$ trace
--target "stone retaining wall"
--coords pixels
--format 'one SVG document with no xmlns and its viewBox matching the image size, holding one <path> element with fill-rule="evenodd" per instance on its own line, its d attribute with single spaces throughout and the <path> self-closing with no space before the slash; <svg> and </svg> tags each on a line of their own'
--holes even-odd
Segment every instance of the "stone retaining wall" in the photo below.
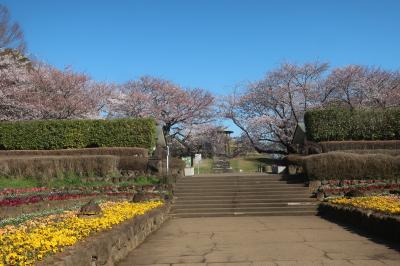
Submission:
<svg viewBox="0 0 400 266">
<path fill-rule="evenodd" d="M 385 214 L 348 206 L 337 205 L 328 203 L 321 203 L 319 206 L 318 211 L 321 216 L 335 222 L 338 221 L 352 226 L 358 229 L 361 229 L 366 232 L 388 239 L 393 240 L 397 242 L 400 241 L 400 216 L 387 215 Z"/>
<path fill-rule="evenodd" d="M 103 265 L 110 266 L 114 265 L 125 257 L 131 251 L 144 241 L 147 236 L 159 228 L 168 218 L 169 204 L 166 204 L 160 207 L 115 226 L 111 229 L 87 238 L 73 246 L 65 249 L 64 252 L 54 255 L 37 264 L 38 265 L 76 266 L 94 266 Z"/>
</svg>

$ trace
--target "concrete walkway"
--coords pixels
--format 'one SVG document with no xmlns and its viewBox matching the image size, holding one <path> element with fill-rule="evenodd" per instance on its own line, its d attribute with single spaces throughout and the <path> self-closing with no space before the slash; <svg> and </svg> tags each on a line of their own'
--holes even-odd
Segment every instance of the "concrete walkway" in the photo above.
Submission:
<svg viewBox="0 0 400 266">
<path fill-rule="evenodd" d="M 221 265 L 230 265 L 234 266 L 245 265 L 338 265 L 342 266 L 351 265 L 400 265 L 400 245 L 395 247 L 385 243 L 378 243 L 366 237 L 347 230 L 340 226 L 315 216 L 280 216 L 276 217 L 253 217 L 187 218 L 173 219 L 164 224 L 162 228 L 151 236 L 140 246 L 131 253 L 119 266 L 136 265 L 181 265 L 191 265 L 195 266 L 206 265 L 214 266 Z"/>
</svg>

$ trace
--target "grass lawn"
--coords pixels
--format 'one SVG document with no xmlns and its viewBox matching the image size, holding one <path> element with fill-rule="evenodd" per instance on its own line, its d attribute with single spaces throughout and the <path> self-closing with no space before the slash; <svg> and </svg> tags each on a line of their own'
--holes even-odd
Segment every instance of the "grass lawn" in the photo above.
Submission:
<svg viewBox="0 0 400 266">
<path fill-rule="evenodd" d="M 212 173 L 213 164 L 213 160 L 211 159 L 202 159 L 200 163 L 200 168 L 199 166 L 200 172 L 200 174 Z M 197 165 L 195 168 L 195 174 L 199 173 L 198 172 Z"/>
<path fill-rule="evenodd" d="M 29 178 L 25 177 L 17 178 L 0 177 L 0 189 L 5 188 L 20 188 L 43 187 L 55 188 L 66 187 L 75 187 L 96 186 L 100 186 L 117 185 L 110 181 L 95 181 L 87 182 L 76 176 L 69 176 L 71 177 L 57 178 L 51 179 L 48 181 L 39 180 L 34 178 Z M 143 176 L 135 178 L 134 180 L 132 180 L 118 183 L 119 186 L 128 185 L 148 185 L 159 184 L 161 180 L 156 177 L 148 176 Z"/>
<path fill-rule="evenodd" d="M 243 157 L 239 157 L 231 159 L 230 162 L 231 166 L 235 172 L 257 172 L 260 166 L 263 167 L 269 167 L 276 162 L 271 161 L 269 155 L 263 154 L 250 154 L 250 155 Z"/>
</svg>

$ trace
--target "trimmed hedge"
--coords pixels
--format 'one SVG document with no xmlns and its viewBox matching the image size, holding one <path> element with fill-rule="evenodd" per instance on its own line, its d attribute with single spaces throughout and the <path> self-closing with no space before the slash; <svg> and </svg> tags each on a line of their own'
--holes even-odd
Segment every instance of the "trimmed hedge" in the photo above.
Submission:
<svg viewBox="0 0 400 266">
<path fill-rule="evenodd" d="M 155 147 L 156 131 L 156 125 L 154 119 L 111 119 L 107 120 L 42 120 L 7 122 L 0 122 L 0 149 L 7 150 L 48 150 L 74 148 L 101 147 L 137 147 L 149 149 Z"/>
<path fill-rule="evenodd" d="M 400 156 L 395 156 L 380 154 L 356 154 L 341 152 L 330 152 L 321 154 L 306 156 L 288 156 L 288 161 L 302 166 L 306 174 L 310 180 L 314 180 L 347 179 L 381 179 L 400 178 Z"/>
<path fill-rule="evenodd" d="M 328 109 L 317 109 L 306 112 L 304 117 L 308 140 L 319 142 L 322 141 L 349 140 L 400 140 L 400 108 L 380 109 L 355 109 L 353 110 L 341 108 L 330 108 Z"/>
<path fill-rule="evenodd" d="M 318 143 L 322 148 L 322 152 L 326 152 L 344 150 L 389 150 L 396 150 L 400 151 L 400 140 L 382 140 L 380 141 L 326 141 L 328 142 L 323 141 Z"/>
<path fill-rule="evenodd" d="M 148 157 L 148 150 L 144 148 L 126 147 L 106 147 L 102 148 L 94 148 L 72 149 L 48 150 L 0 150 L 0 158 L 6 156 L 58 156 L 56 155 L 63 156 L 88 155 L 109 155 L 133 157 L 143 158 Z"/>
<path fill-rule="evenodd" d="M 134 158 L 131 156 L 120 156 L 119 158 L 118 169 L 121 170 L 125 170 L 138 171 L 142 173 L 142 174 L 146 173 L 148 166 L 148 158 Z"/>
<path fill-rule="evenodd" d="M 376 149 L 374 150 L 343 150 L 342 152 L 348 153 L 361 154 L 382 154 L 390 156 L 400 156 L 400 148 L 399 150 L 381 149 Z"/>
<path fill-rule="evenodd" d="M 30 157 L 26 156 L 22 157 L 4 157 L 0 158 L 0 173 L 2 176 L 15 177 L 35 177 L 39 178 L 50 177 L 62 177 L 68 174 L 72 174 L 80 176 L 97 176 L 101 177 L 113 175 L 118 172 L 119 156 L 102 155 L 98 156 L 90 155 L 84 156 L 50 156 Z"/>
</svg>

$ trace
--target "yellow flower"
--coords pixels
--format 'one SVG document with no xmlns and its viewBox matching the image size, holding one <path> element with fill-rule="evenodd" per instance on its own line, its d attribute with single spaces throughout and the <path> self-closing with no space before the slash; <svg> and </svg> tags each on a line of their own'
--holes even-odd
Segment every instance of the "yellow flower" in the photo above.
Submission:
<svg viewBox="0 0 400 266">
<path fill-rule="evenodd" d="M 120 202 L 107 202 L 100 205 L 104 213 L 101 217 L 89 218 L 80 218 L 76 216 L 76 212 L 72 211 L 57 215 L 51 215 L 47 217 L 43 217 L 28 221 L 18 226 L 12 226 L 4 227 L 0 236 L 0 266 L 5 265 L 33 265 L 36 260 L 42 260 L 46 255 L 62 251 L 62 247 L 74 245 L 78 241 L 88 236 L 93 233 L 110 228 L 114 225 L 144 213 L 163 204 L 160 200 L 153 202 L 140 203 Z"/>
<path fill-rule="evenodd" d="M 370 196 L 368 197 L 342 198 L 339 198 L 331 200 L 330 203 L 334 204 L 351 206 L 359 208 L 372 210 L 376 211 L 390 214 L 399 215 L 400 213 L 400 198 L 396 196 Z"/>
</svg>

